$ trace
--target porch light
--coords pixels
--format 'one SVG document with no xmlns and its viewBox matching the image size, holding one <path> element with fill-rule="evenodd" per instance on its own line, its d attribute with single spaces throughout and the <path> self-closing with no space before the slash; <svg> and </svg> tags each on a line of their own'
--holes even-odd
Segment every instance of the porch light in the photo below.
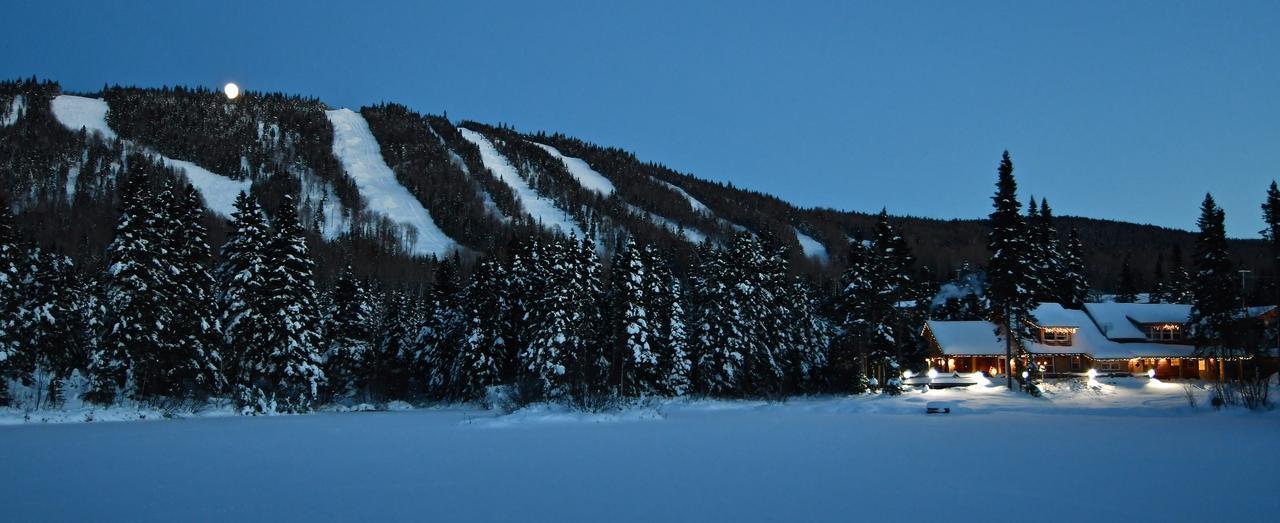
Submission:
<svg viewBox="0 0 1280 523">
<path fill-rule="evenodd" d="M 1029 372 L 1027 371 L 1023 371 L 1021 375 L 1024 380 L 1029 378 Z"/>
<path fill-rule="evenodd" d="M 927 375 L 930 380 L 936 379 L 938 375 L 938 371 L 934 368 L 930 368 L 927 372 Z"/>
<path fill-rule="evenodd" d="M 1088 379 L 1090 380 L 1094 380 L 1098 376 L 1098 372 L 1095 368 L 1090 368 L 1087 372 Z"/>
<path fill-rule="evenodd" d="M 908 369 L 903 371 L 902 376 L 904 380 L 909 379 L 910 379 L 915 375 L 912 371 Z"/>
<path fill-rule="evenodd" d="M 1155 379 L 1156 373 L 1155 369 L 1149 369 L 1146 373 L 1149 379 Z"/>
</svg>

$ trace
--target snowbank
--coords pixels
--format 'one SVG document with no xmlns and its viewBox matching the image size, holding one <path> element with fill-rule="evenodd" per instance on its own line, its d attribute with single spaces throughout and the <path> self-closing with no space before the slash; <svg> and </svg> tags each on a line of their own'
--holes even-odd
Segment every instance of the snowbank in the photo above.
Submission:
<svg viewBox="0 0 1280 523">
<path fill-rule="evenodd" d="M 353 179 L 362 198 L 366 201 L 368 210 L 386 217 L 394 222 L 413 229 L 413 254 L 443 256 L 457 245 L 436 225 L 427 209 L 397 180 L 394 172 L 387 166 L 380 152 L 380 147 L 361 114 L 347 109 L 340 109 L 325 112 L 334 129 L 333 153 L 340 161 L 347 174 Z"/>
<path fill-rule="evenodd" d="M 545 227 L 552 228 L 558 227 L 566 234 L 571 234 L 581 238 L 585 237 L 581 230 L 567 213 L 556 207 L 553 201 L 537 194 L 510 163 L 483 134 L 464 128 L 457 128 L 466 140 L 476 145 L 480 152 L 483 164 L 498 178 L 511 187 L 526 212 Z"/>
</svg>

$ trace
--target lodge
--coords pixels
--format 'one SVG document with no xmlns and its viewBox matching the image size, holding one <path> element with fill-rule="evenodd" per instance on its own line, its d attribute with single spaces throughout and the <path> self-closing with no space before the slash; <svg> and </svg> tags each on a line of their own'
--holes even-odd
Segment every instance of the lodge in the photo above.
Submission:
<svg viewBox="0 0 1280 523">
<path fill-rule="evenodd" d="M 1075 375 L 1092 369 L 1101 374 L 1139 374 L 1154 370 L 1157 379 L 1219 379 L 1226 370 L 1222 358 L 1199 354 L 1185 336 L 1191 306 L 1182 304 L 1088 303 L 1081 309 L 1069 309 L 1055 303 L 1042 303 L 1034 310 L 1033 337 L 1019 340 L 1014 351 L 1014 371 L 1020 373 L 1025 361 L 1029 361 L 1046 377 Z M 948 321 L 930 320 L 924 326 L 924 334 L 929 344 L 929 364 L 935 368 L 947 372 L 982 372 L 988 375 L 1002 375 L 1005 370 L 1005 342 L 997 333 L 997 326 L 987 321 Z"/>
</svg>

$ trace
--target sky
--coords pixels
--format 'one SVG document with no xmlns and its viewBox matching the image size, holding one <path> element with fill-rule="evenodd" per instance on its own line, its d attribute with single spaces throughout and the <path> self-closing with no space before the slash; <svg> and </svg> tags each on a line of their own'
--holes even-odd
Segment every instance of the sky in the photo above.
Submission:
<svg viewBox="0 0 1280 523">
<path fill-rule="evenodd" d="M 978 218 L 989 214 L 1000 151 L 1011 151 L 1022 198 L 1047 197 L 1057 213 L 1193 229 L 1204 194 L 1211 193 L 1226 212 L 1229 235 L 1258 238 L 1264 190 L 1280 171 L 1280 1 L 977 2 L 665 2 L 367 2 L 64 2 L 12 2 L 3 9 L 11 22 L 0 35 L 0 77 L 38 76 L 59 81 L 68 91 L 97 91 L 105 84 L 219 86 L 233 80 L 247 89 L 310 95 L 338 108 L 394 101 L 424 112 L 566 134 L 624 150 L 694 175 L 776 195 L 798 205 L 943 218 Z"/>
</svg>

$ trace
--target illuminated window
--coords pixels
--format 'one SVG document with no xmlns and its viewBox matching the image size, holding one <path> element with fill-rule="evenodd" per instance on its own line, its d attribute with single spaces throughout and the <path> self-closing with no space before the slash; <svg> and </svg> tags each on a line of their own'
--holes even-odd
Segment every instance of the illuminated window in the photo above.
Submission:
<svg viewBox="0 0 1280 523">
<path fill-rule="evenodd" d="M 1150 340 L 1157 341 L 1175 341 L 1181 339 L 1181 326 L 1174 324 L 1166 325 L 1154 325 L 1149 327 L 1148 331 Z"/>
<path fill-rule="evenodd" d="M 1071 345 L 1071 329 L 1055 328 L 1044 328 L 1042 331 L 1042 338 L 1044 344 L 1051 345 Z"/>
</svg>

